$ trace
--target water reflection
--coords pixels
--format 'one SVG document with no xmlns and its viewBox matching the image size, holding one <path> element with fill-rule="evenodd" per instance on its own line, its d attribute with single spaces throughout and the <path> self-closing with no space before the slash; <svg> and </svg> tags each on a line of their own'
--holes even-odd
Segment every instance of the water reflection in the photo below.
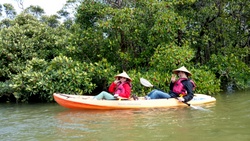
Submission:
<svg viewBox="0 0 250 141">
<path fill-rule="evenodd" d="M 58 127 L 57 134 L 61 135 L 64 134 L 69 137 L 73 136 L 77 138 L 79 137 L 88 140 L 120 140 L 121 138 L 124 140 L 131 140 L 132 137 L 134 141 L 135 140 L 139 140 L 143 138 L 150 138 L 146 136 L 148 136 L 155 132 L 156 133 L 154 138 L 160 138 L 164 136 L 166 137 L 170 135 L 164 134 L 165 131 L 171 130 L 175 131 L 175 128 L 182 128 L 184 124 L 191 119 L 196 118 L 198 113 L 189 107 L 175 107 L 171 108 L 148 109 L 132 110 L 110 110 L 106 111 L 92 110 L 66 110 L 57 114 L 55 117 L 58 121 Z M 215 104 L 202 105 L 207 108 L 215 106 Z M 188 131 L 188 129 L 183 128 L 181 132 Z M 172 134 L 176 134 L 174 131 Z M 163 135 L 159 135 L 160 132 Z"/>
<path fill-rule="evenodd" d="M 250 131 L 250 112 L 249 108 L 250 104 L 250 96 L 247 92 L 243 93 L 216 95 L 217 102 L 215 103 L 203 105 L 198 105 L 207 110 L 198 110 L 188 107 L 178 107 L 155 109 L 127 110 L 111 110 L 107 111 L 85 110 L 70 110 L 62 107 L 57 104 L 36 104 L 32 105 L 28 104 L 20 104 L 16 105 L 4 104 L 0 105 L 0 140 L 7 141 L 21 141 L 25 140 L 32 141 L 44 140 L 63 141 L 85 140 L 90 141 L 140 141 L 144 140 L 157 141 L 161 140 L 174 141 L 182 140 L 189 141 L 206 141 L 210 140 L 223 141 L 233 141 L 237 140 L 242 141 L 249 141 L 250 137 L 249 133 Z"/>
</svg>

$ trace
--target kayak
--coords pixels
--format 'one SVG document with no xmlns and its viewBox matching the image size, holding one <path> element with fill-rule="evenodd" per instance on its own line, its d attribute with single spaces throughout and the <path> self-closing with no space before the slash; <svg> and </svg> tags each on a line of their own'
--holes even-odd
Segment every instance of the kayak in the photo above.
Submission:
<svg viewBox="0 0 250 141">
<path fill-rule="evenodd" d="M 187 103 L 183 103 L 174 98 L 164 99 L 155 99 L 147 100 L 146 101 L 144 97 L 138 97 L 138 99 L 136 100 L 132 99 L 134 98 L 123 100 L 98 100 L 94 99 L 94 96 L 80 95 L 72 95 L 68 94 L 54 93 L 53 95 L 54 99 L 57 103 L 63 107 L 71 109 L 84 109 L 95 110 L 93 109 L 100 110 L 106 110 L 127 109 L 133 109 L 154 108 L 161 108 L 172 107 L 183 106 L 187 106 Z M 188 104 L 193 105 L 197 105 L 216 102 L 215 101 L 217 100 L 213 97 L 208 95 L 202 94 L 195 94 L 195 95 L 192 100 L 188 102 Z"/>
</svg>

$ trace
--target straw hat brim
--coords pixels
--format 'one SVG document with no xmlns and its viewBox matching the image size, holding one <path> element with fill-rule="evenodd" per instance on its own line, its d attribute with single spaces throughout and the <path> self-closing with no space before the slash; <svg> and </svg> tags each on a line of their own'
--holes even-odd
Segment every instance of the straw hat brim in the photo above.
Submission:
<svg viewBox="0 0 250 141">
<path fill-rule="evenodd" d="M 124 73 L 123 71 L 123 73 L 116 75 L 115 78 L 118 77 L 123 77 L 129 79 L 131 82 L 132 80 L 125 71 Z"/>
<path fill-rule="evenodd" d="M 175 70 L 173 70 L 174 75 L 175 74 L 178 74 L 179 70 L 180 71 L 188 73 L 188 76 L 192 76 L 191 72 L 187 70 L 184 66 L 183 66 Z"/>
</svg>

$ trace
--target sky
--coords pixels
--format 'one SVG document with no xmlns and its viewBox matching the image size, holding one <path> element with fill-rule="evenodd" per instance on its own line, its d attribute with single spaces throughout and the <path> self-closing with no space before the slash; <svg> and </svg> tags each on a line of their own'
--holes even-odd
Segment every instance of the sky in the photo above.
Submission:
<svg viewBox="0 0 250 141">
<path fill-rule="evenodd" d="M 57 11 L 61 10 L 64 5 L 65 4 L 67 0 L 22 0 L 23 2 L 24 9 L 30 6 L 31 5 L 37 6 L 38 5 L 42 8 L 44 9 L 45 13 L 45 15 L 51 15 L 56 14 Z M 17 13 L 18 13 L 22 10 L 18 7 L 18 2 L 15 0 L 0 0 L 0 4 L 9 3 L 13 5 Z"/>
</svg>

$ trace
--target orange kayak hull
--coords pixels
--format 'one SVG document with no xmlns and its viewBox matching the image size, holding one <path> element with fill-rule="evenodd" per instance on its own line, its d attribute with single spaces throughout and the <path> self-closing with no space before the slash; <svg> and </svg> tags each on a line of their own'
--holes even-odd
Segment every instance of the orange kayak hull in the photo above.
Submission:
<svg viewBox="0 0 250 141">
<path fill-rule="evenodd" d="M 127 100 L 95 100 L 94 101 L 93 96 L 79 95 L 72 95 L 66 94 L 54 93 L 53 96 L 55 101 L 60 105 L 66 108 L 73 109 L 86 109 L 105 110 L 126 109 L 132 109 L 153 108 L 157 108 L 172 107 L 183 106 L 187 106 L 187 105 L 173 98 L 167 99 L 161 99 L 145 100 L 144 97 L 139 97 L 139 100 L 135 100 L 131 99 Z M 200 94 L 195 94 L 194 98 L 190 101 L 188 103 L 193 105 L 197 105 L 209 103 L 213 103 L 217 100 L 215 98 L 208 95 Z"/>
</svg>

